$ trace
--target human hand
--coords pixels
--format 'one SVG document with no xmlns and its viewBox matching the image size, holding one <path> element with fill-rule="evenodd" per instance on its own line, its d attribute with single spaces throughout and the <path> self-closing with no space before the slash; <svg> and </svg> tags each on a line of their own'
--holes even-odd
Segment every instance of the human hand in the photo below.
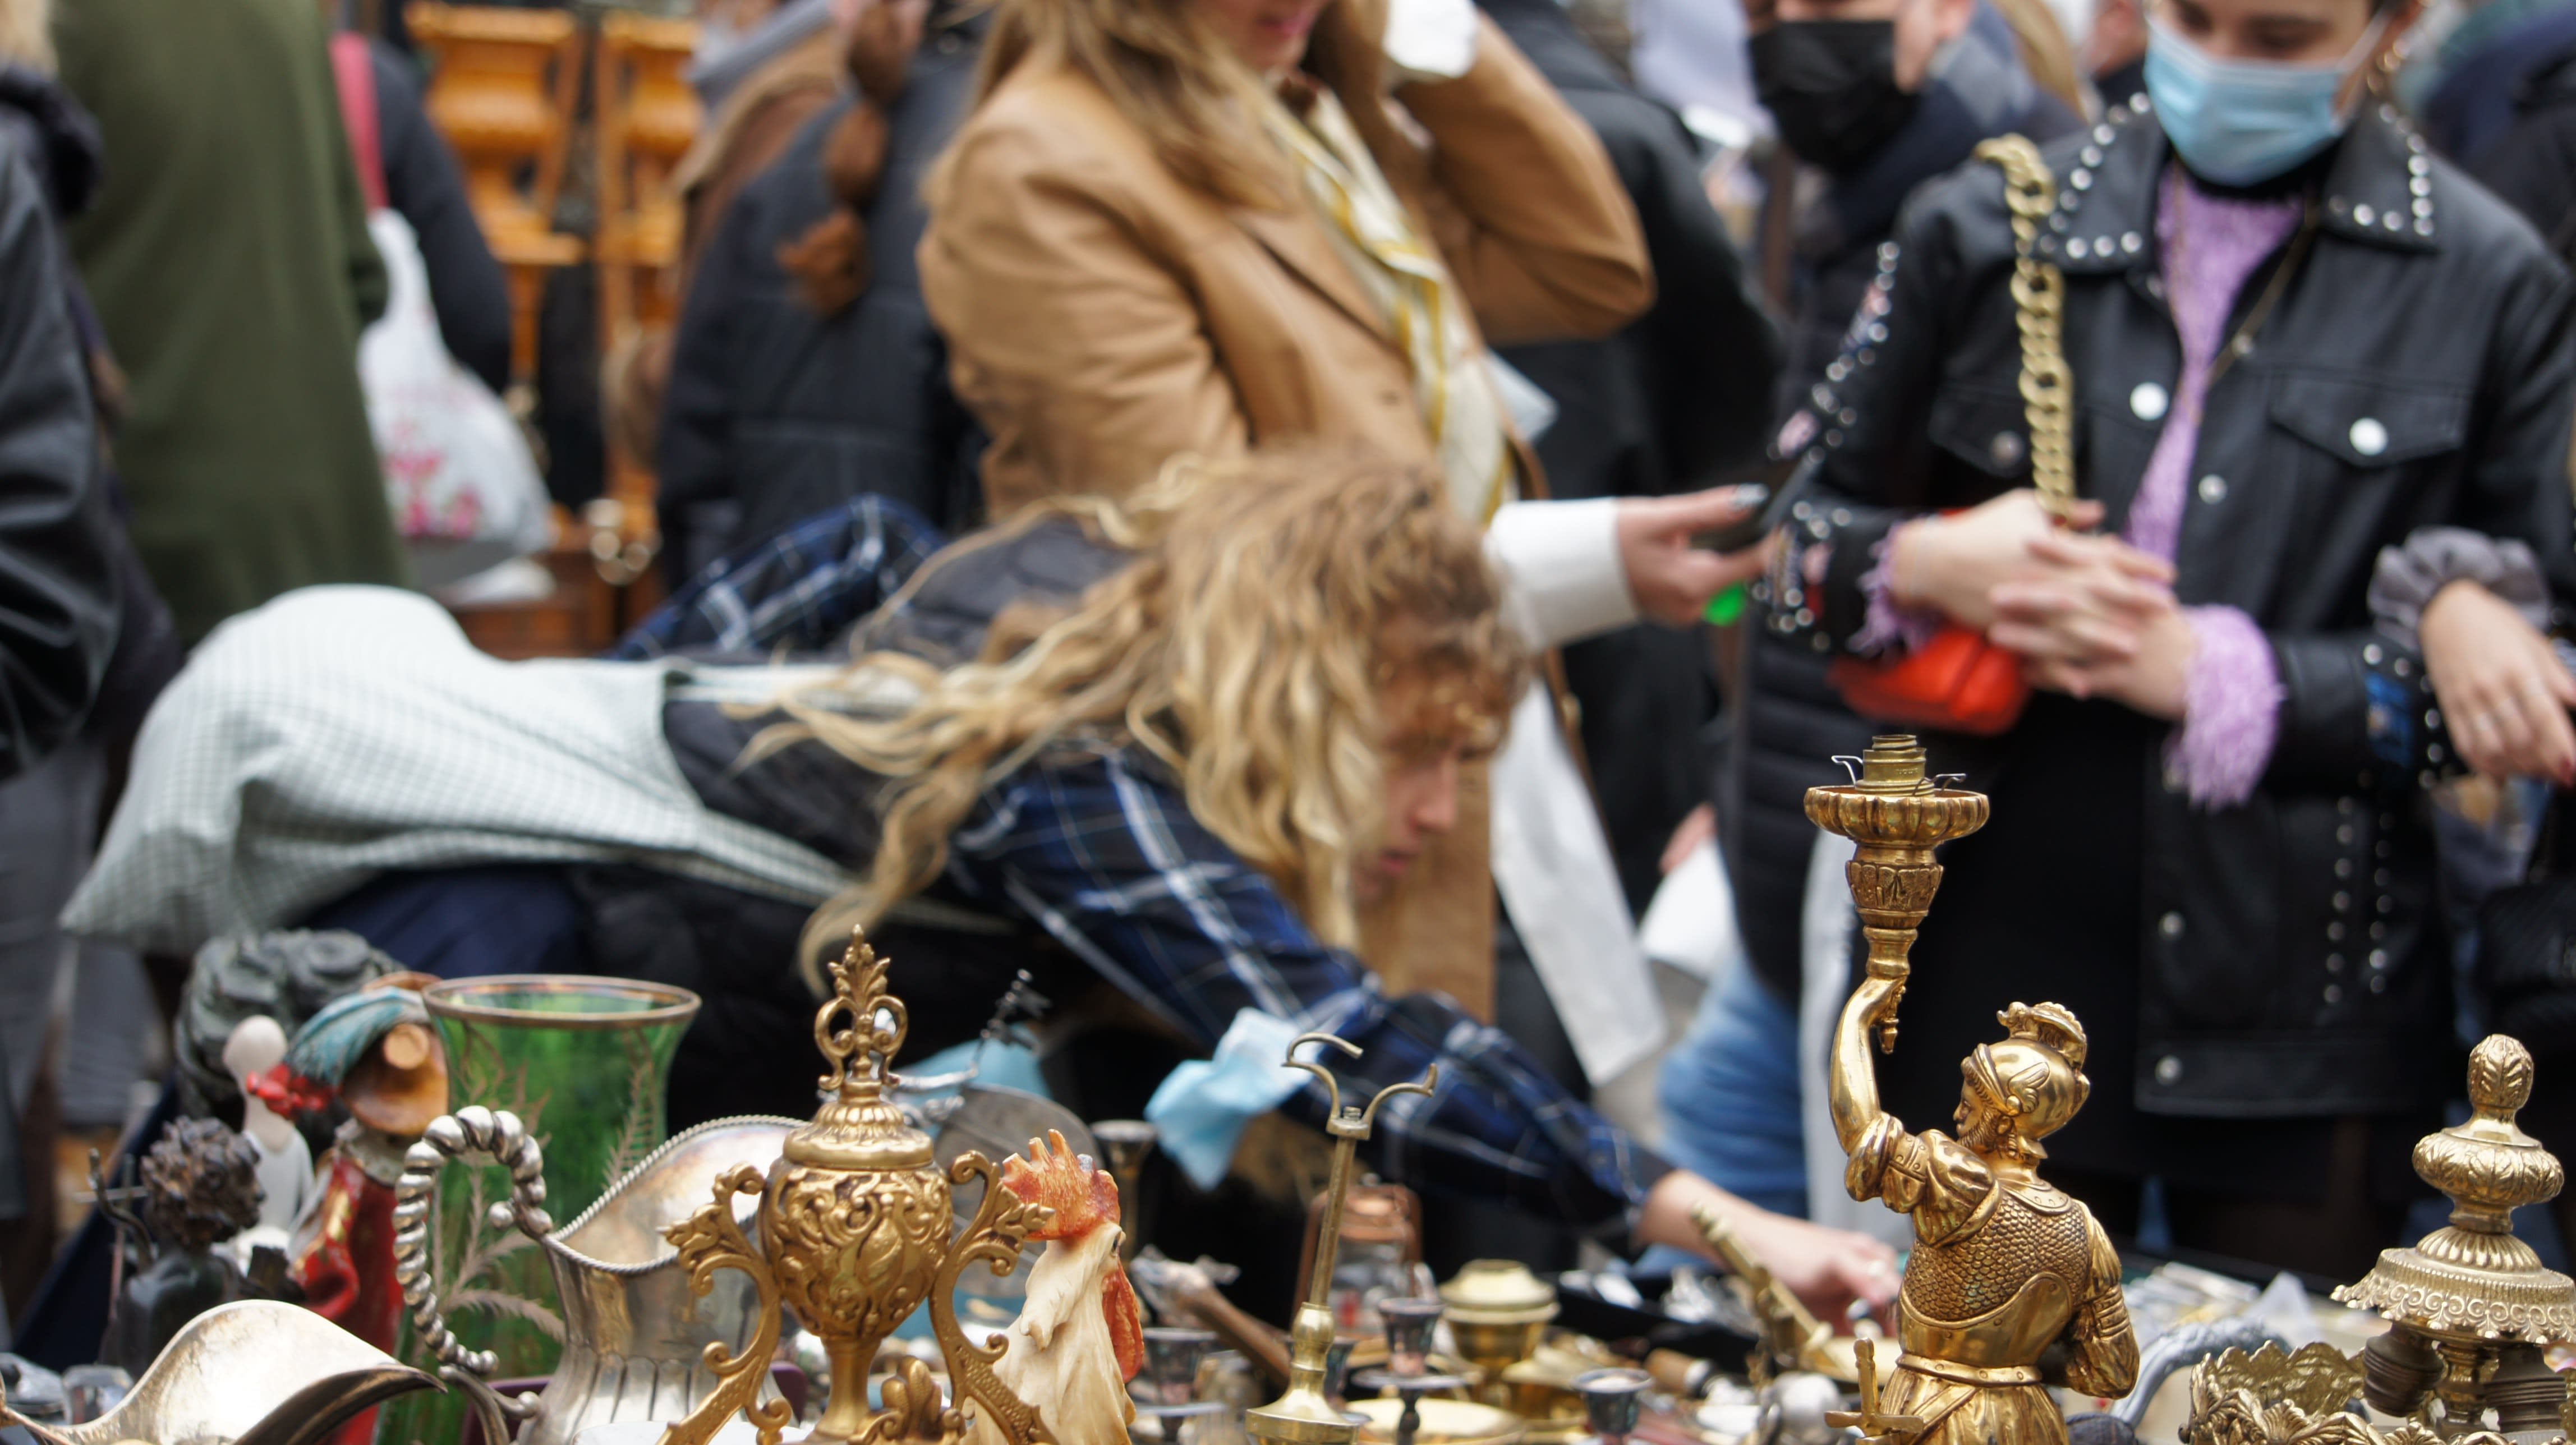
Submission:
<svg viewBox="0 0 2576 1445">
<path fill-rule="evenodd" d="M 1702 803 L 1692 809 L 1676 827 L 1663 850 L 1659 862 L 1659 872 L 1667 876 L 1680 867 L 1698 847 L 1715 839 L 1717 829 L 1713 805 Z"/>
<path fill-rule="evenodd" d="M 2035 490 L 2023 489 L 1999 495 L 1961 513 L 1917 519 L 1894 533 L 1894 600 L 1909 606 L 1932 606 L 1956 623 L 1983 632 L 1995 621 L 1991 594 L 1998 584 L 2046 572 L 2054 565 L 2034 556 L 2033 545 L 2069 536 L 2040 504 Z M 2104 513 L 2099 502 L 2078 501 L 2069 520 L 2077 530 L 2098 525 Z M 2164 568 L 2161 579 L 2170 581 L 2170 568 Z M 2129 548 L 2131 558 L 2144 558 Z"/>
<path fill-rule="evenodd" d="M 2033 685 L 2079 697 L 2106 696 L 2153 716 L 2179 718 L 2184 708 L 2189 665 L 2197 640 L 2170 590 L 2171 566 L 2117 538 L 2060 534 L 2031 539 L 2027 549 L 2033 563 L 2046 570 L 1996 585 L 1988 596 L 1997 618 L 1987 631 L 1989 640 L 2020 655 Z"/>
<path fill-rule="evenodd" d="M 2417 630 L 2428 674 L 2462 760 L 2491 777 L 2539 776 L 2563 786 L 2576 782 L 2576 727 L 2571 727 L 2567 708 L 2576 705 L 2576 682 L 2555 655 L 2546 638 L 2508 604 L 2476 581 L 2456 580 L 2442 587 L 2424 608 Z"/>
<path fill-rule="evenodd" d="M 1629 589 L 1641 613 L 1658 621 L 1684 626 L 1699 621 L 1711 599 L 1727 588 L 1760 575 L 1769 564 L 1777 538 L 1768 537 L 1737 552 L 1717 553 L 1691 545 L 1694 537 L 1741 520 L 1761 504 L 1760 488 L 1724 487 L 1681 496 L 1624 498 L 1617 507 L 1617 540 Z"/>
<path fill-rule="evenodd" d="M 2024 673 L 2034 687 L 2082 698 L 2102 698 L 2122 704 L 2147 716 L 2178 722 L 2187 713 L 2189 673 L 2198 649 L 2198 634 L 2179 607 L 2167 607 L 2142 622 L 2129 655 L 2089 661 L 2052 661 L 2027 664 Z"/>
<path fill-rule="evenodd" d="M 1693 1206 L 1705 1201 L 1717 1211 L 1753 1260 L 1802 1301 L 1822 1321 L 1841 1323 L 1855 1299 L 1879 1311 L 1894 1299 L 1899 1283 L 1893 1250 L 1869 1236 L 1824 1227 L 1764 1210 L 1687 1171 L 1677 1170 L 1656 1182 L 1639 1217 L 1638 1235 L 1645 1242 L 1672 1245 L 1711 1259 L 1715 1256 L 1690 1216 Z"/>
</svg>

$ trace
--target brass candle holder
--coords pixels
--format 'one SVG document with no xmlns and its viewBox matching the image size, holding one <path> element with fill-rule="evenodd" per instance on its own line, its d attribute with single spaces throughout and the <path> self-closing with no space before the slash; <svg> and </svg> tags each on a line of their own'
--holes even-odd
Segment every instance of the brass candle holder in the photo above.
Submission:
<svg viewBox="0 0 2576 1445">
<path fill-rule="evenodd" d="M 1329 1362 L 1335 1339 L 1334 1323 L 1326 1305 L 1357 1143 L 1370 1135 L 1376 1113 L 1391 1098 L 1402 1093 L 1430 1095 L 1439 1081 L 1436 1064 L 1424 1081 L 1393 1085 L 1375 1095 L 1365 1108 L 1343 1106 L 1338 1081 L 1323 1066 L 1296 1058 L 1297 1049 L 1308 1043 L 1321 1043 L 1356 1058 L 1362 1051 L 1334 1035 L 1310 1032 L 1291 1042 L 1286 1063 L 1314 1075 L 1326 1088 L 1332 1102 L 1326 1128 L 1335 1142 L 1326 1209 L 1322 1218 L 1309 1285 L 1297 1313 L 1291 1337 L 1291 1369 L 1288 1390 L 1271 1404 L 1246 1412 L 1245 1430 L 1254 1440 L 1282 1445 L 1353 1445 L 1359 1426 L 1328 1400 L 1326 1389 Z"/>
<path fill-rule="evenodd" d="M 1867 969 L 1870 977 L 1903 980 L 1909 973 L 1907 957 L 1944 874 L 1933 853 L 1937 845 L 1974 833 L 1989 820 L 1989 802 L 1981 793 L 1943 788 L 1928 771 L 1925 749 L 1909 735 L 1881 735 L 1857 758 L 1838 758 L 1853 774 L 1849 785 L 1810 788 L 1805 799 L 1805 813 L 1818 827 L 1853 840 L 1858 852 L 1845 868 L 1867 944 Z M 1902 998 L 1901 986 L 1880 1019 L 1878 1036 L 1881 1052 L 1892 1052 L 1896 1040 L 1895 1003 Z"/>
<path fill-rule="evenodd" d="M 2446 1438 L 2476 1431 L 2486 1410 L 2495 1411 L 2497 1432 L 2510 1435 L 2560 1428 L 2568 1388 L 2541 1356 L 2544 1346 L 2576 1339 L 2576 1280 L 2545 1268 L 2532 1248 L 2510 1233 L 2513 1210 L 2556 1197 L 2565 1181 L 2561 1162 L 2514 1123 L 2531 1090 L 2534 1066 L 2530 1051 L 2511 1037 L 2493 1034 L 2472 1051 L 2468 1076 L 2471 1120 L 2421 1139 L 2412 1157 L 2420 1177 L 2454 1201 L 2449 1224 L 2410 1247 L 2387 1250 L 2360 1283 L 2335 1290 L 2335 1299 L 2380 1311 L 2392 1328 L 2365 1346 L 2366 1393 L 2371 1405 L 2390 1415 L 2413 1416 L 2436 1398 L 2442 1408 L 2435 1425 Z"/>
<path fill-rule="evenodd" d="M 821 1342 L 830 1362 L 831 1394 L 821 1420 L 799 1445 L 960 1441 L 966 1432 L 965 1398 L 978 1402 L 1011 1445 L 1054 1441 L 1037 1408 L 1017 1397 L 990 1368 L 1006 1347 L 973 1345 L 958 1325 L 953 1304 L 959 1275 L 976 1262 L 1010 1274 L 1029 1235 L 1051 1223 L 1055 1212 L 997 1186 L 1000 1169 L 980 1152 L 963 1153 L 944 1173 L 934 1164 L 931 1138 L 911 1126 L 889 1098 L 890 1063 L 909 1029 L 904 1004 L 885 990 L 887 964 L 856 933 L 851 947 L 830 969 L 836 995 L 817 1013 L 813 1037 L 833 1069 L 820 1082 L 832 1094 L 810 1122 L 790 1134 L 768 1174 L 746 1165 L 718 1176 L 711 1204 L 666 1232 L 699 1295 L 728 1267 L 750 1275 L 759 1289 L 759 1329 L 739 1354 L 708 1346 L 708 1366 L 724 1383 L 684 1420 L 667 1428 L 658 1445 L 702 1445 L 746 1409 L 762 1445 L 776 1445 L 790 1419 L 784 1401 L 753 1405 L 781 1331 L 781 1299 Z M 925 1299 L 959 1401 L 946 1403 L 924 1362 L 905 1360 L 883 1387 L 884 1410 L 869 1407 L 869 1369 L 880 1345 Z M 985 1184 L 981 1206 L 964 1232 L 952 1238 L 951 1188 L 977 1180 Z M 756 1249 L 735 1217 L 735 1195 L 761 1195 Z"/>
</svg>

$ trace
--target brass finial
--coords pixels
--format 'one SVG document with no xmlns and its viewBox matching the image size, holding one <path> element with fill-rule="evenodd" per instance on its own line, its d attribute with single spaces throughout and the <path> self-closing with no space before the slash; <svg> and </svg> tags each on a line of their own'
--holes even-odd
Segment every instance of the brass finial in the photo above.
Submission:
<svg viewBox="0 0 2576 1445">
<path fill-rule="evenodd" d="M 1910 948 L 1941 881 L 1942 869 L 1933 856 L 1936 845 L 1976 832 L 1989 819 L 1989 800 L 1980 793 L 1940 787 L 1919 740 L 1909 735 L 1882 735 L 1857 759 L 1841 759 L 1855 774 L 1850 784 L 1810 788 L 1805 799 L 1806 815 L 1820 827 L 1853 840 L 1858 848 L 1846 871 L 1868 946 L 1867 968 L 1872 977 L 1906 978 Z M 1896 1034 L 1892 1006 L 1879 1031 L 1881 1051 L 1892 1051 Z"/>
<path fill-rule="evenodd" d="M 813 1031 L 816 1044 L 832 1068 L 818 1080 L 821 1088 L 832 1094 L 812 1120 L 788 1136 L 782 1155 L 791 1162 L 837 1169 L 901 1169 L 929 1165 L 933 1156 L 932 1140 L 906 1120 L 898 1107 L 885 1098 L 892 1061 L 908 1034 L 908 1014 L 902 1001 L 887 992 L 886 979 L 891 960 L 881 959 L 856 929 L 850 947 L 829 966 L 836 993 L 817 1012 Z"/>
<path fill-rule="evenodd" d="M 2565 1182 L 2561 1162 L 2515 1124 L 2514 1114 L 2529 1100 L 2534 1066 L 2529 1050 L 2509 1036 L 2491 1035 L 2474 1049 L 2469 1067 L 2470 1121 L 2422 1138 L 2413 1154 L 2417 1173 L 2454 1202 L 2450 1223 L 2411 1247 L 2387 1250 L 2360 1283 L 2334 1290 L 2336 1300 L 2378 1310 L 2393 1326 L 2365 1348 L 2370 1403 L 2389 1414 L 2410 1415 L 2438 1393 L 2446 1421 L 2465 1429 L 2492 1408 L 2508 1435 L 2555 1419 L 2566 1394 L 2537 1347 L 2576 1339 L 2576 1281 L 2544 1267 L 2533 1249 L 2510 1234 L 2512 1210 L 2554 1198 Z"/>
<path fill-rule="evenodd" d="M 2454 1201 L 2451 1223 L 2411 1247 L 2384 1251 L 2378 1265 L 2357 1284 L 2336 1290 L 2338 1300 L 2378 1310 L 2391 1320 L 2430 1334 L 2457 1334 L 2490 1340 L 2522 1338 L 2540 1344 L 2576 1338 L 2576 1281 L 2543 1267 L 2532 1247 L 2511 1236 L 2511 1211 L 2556 1197 L 2564 1182 L 2562 1166 L 2539 1142 L 2520 1130 L 2513 1117 L 2530 1095 L 2534 1064 L 2528 1049 L 2507 1035 L 2491 1035 L 2473 1051 L 2468 1074 L 2473 1117 L 2462 1125 L 2424 1137 L 2413 1154 L 2419 1176 Z"/>
</svg>

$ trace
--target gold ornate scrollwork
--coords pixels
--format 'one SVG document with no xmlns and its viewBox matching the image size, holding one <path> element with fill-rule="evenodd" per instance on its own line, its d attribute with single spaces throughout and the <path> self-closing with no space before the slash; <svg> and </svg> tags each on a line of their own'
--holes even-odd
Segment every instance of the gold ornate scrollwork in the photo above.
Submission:
<svg viewBox="0 0 2576 1445">
<path fill-rule="evenodd" d="M 930 1294 L 933 1332 L 961 1398 L 971 1397 L 992 1412 L 993 1422 L 1012 1445 L 1052 1445 L 1055 1440 L 1036 1407 L 1021 1400 L 991 1369 L 1007 1350 L 1007 1338 L 985 1347 L 970 1342 L 956 1320 L 953 1303 L 958 1280 L 968 1266 L 981 1261 L 997 1276 L 1010 1274 L 1029 1235 L 1053 1221 L 1053 1209 L 1024 1200 L 999 1184 L 1000 1169 L 981 1153 L 969 1151 L 950 1165 L 951 1185 L 961 1186 L 978 1177 L 985 1183 L 984 1197 L 974 1218 L 944 1259 Z"/>
<path fill-rule="evenodd" d="M 659 1445 L 703 1445 L 740 1410 L 757 1429 L 759 1445 L 777 1445 L 792 1414 L 785 1399 L 756 1403 L 761 1383 L 766 1377 L 781 1329 L 778 1287 L 763 1255 L 751 1245 L 735 1217 L 734 1196 L 762 1194 L 766 1186 L 762 1171 L 746 1164 L 716 1178 L 711 1203 L 665 1231 L 665 1238 L 677 1248 L 679 1264 L 688 1271 L 693 1295 L 703 1297 L 710 1293 L 716 1272 L 730 1267 L 751 1276 L 758 1293 L 755 1333 L 739 1352 L 728 1351 L 721 1342 L 709 1342 L 704 1351 L 705 1362 L 721 1383 L 689 1416 L 667 1428 Z"/>
<path fill-rule="evenodd" d="M 885 1408 L 851 1445 L 896 1445 L 901 1442 L 937 1442 L 941 1445 L 955 1445 L 966 1437 L 967 1421 L 964 1410 L 948 1407 L 927 1363 L 914 1358 L 899 1362 L 882 1388 Z"/>
</svg>

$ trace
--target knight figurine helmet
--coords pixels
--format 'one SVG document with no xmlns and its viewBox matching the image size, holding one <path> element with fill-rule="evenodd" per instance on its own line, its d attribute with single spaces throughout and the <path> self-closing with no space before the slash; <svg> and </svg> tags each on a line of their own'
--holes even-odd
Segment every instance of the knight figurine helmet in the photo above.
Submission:
<svg viewBox="0 0 2576 1445">
<path fill-rule="evenodd" d="M 2075 1116 L 2089 1095 L 2089 1082 L 2081 1071 L 2088 1045 L 2080 1024 L 2069 1010 L 2053 1002 L 2031 1007 L 2017 1002 L 1997 1016 L 2009 1035 L 2000 1043 L 1978 1046 L 1962 1068 L 1969 1086 L 1994 1109 L 2011 1119 L 2021 1137 L 2035 1141 L 2061 1128 Z"/>
</svg>

